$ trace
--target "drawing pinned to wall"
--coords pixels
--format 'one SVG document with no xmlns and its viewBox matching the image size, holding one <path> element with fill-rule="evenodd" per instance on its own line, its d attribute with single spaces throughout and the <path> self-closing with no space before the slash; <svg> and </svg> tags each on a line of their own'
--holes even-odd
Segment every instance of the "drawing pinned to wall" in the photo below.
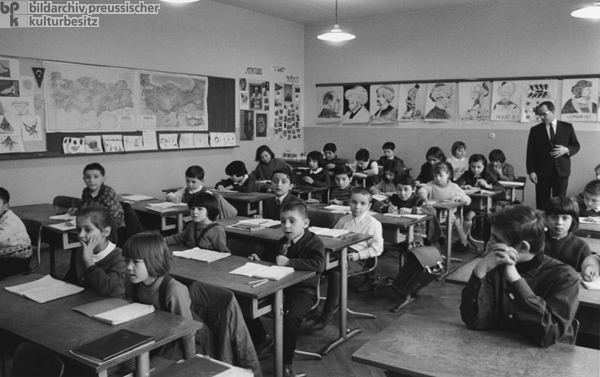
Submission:
<svg viewBox="0 0 600 377">
<path fill-rule="evenodd" d="M 564 79 L 562 89 L 562 98 L 563 100 L 560 119 L 564 121 L 573 122 L 596 122 L 598 119 L 599 78 L 589 78 L 587 79 Z"/>
<path fill-rule="evenodd" d="M 35 95 L 36 86 L 35 84 L 34 77 L 30 76 L 21 76 L 20 83 L 21 97 L 33 98 Z"/>
<path fill-rule="evenodd" d="M 4 79 L 0 79 L 0 97 L 21 97 L 20 90 L 20 84 L 19 80 Z"/>
<path fill-rule="evenodd" d="M 518 105 L 521 101 L 521 86 L 517 80 L 517 82 L 511 81 L 495 81 L 493 84 L 491 121 L 520 121 L 520 106 Z"/>
<path fill-rule="evenodd" d="M 74 137 L 63 137 L 63 154 L 75 154 L 86 153 L 85 141 L 84 138 Z"/>
<path fill-rule="evenodd" d="M 210 144 L 212 147 L 219 146 L 235 146 L 236 144 L 235 133 L 229 133 L 211 132 L 209 138 L 210 136 Z"/>
<path fill-rule="evenodd" d="M 249 94 L 247 88 L 247 80 L 244 78 L 240 78 L 239 81 L 239 88 L 238 92 L 240 108 L 242 110 L 249 110 Z"/>
<path fill-rule="evenodd" d="M 399 121 L 415 121 L 424 119 L 427 95 L 426 90 L 426 84 L 414 83 L 416 84 L 400 84 L 398 96 L 399 102 L 398 108 L 399 112 Z"/>
<path fill-rule="evenodd" d="M 113 152 L 124 152 L 123 141 L 123 135 L 102 135 L 102 139 L 104 150 L 104 152 L 108 153 Z"/>
<path fill-rule="evenodd" d="M 159 134 L 159 145 L 160 149 L 177 149 L 179 148 L 178 141 L 178 134 L 172 133 L 174 134 Z"/>
<path fill-rule="evenodd" d="M 486 121 L 490 119 L 491 97 L 491 93 L 492 85 L 490 81 L 478 81 L 474 82 L 462 82 L 458 84 L 459 94 L 459 108 L 460 118 L 463 123 L 476 123 Z"/>
<path fill-rule="evenodd" d="M 14 116 L 18 116 L 35 115 L 36 113 L 34 106 L 34 102 L 33 98 L 25 98 L 0 98 L 0 108 L 1 112 L 5 115 Z"/>
<path fill-rule="evenodd" d="M 252 110 L 262 110 L 263 106 L 263 97 L 261 88 L 262 84 L 263 83 L 250 83 L 249 86 L 250 97 L 249 102 L 250 100 L 249 108 Z"/>
<path fill-rule="evenodd" d="M 125 151 L 139 151 L 144 150 L 146 149 L 143 142 L 143 136 L 139 135 L 124 135 L 123 138 L 123 142 Z"/>
<path fill-rule="evenodd" d="M 284 102 L 293 102 L 293 85 L 291 84 L 284 84 Z"/>
<path fill-rule="evenodd" d="M 89 135 L 84 137 L 84 141 L 85 149 L 86 153 L 101 153 L 103 152 L 102 145 L 102 139 L 100 135 Z"/>
<path fill-rule="evenodd" d="M 256 138 L 266 138 L 267 136 L 268 120 L 268 115 L 265 113 L 258 113 L 257 111 L 256 116 Z"/>
<path fill-rule="evenodd" d="M 336 86 L 334 87 L 317 87 L 317 103 L 319 111 L 317 115 L 317 123 L 321 124 L 328 123 L 339 123 L 341 119 L 341 114 L 342 110 L 340 104 L 340 99 L 343 98 L 343 86 Z"/>
<path fill-rule="evenodd" d="M 194 148 L 194 144 L 193 135 L 192 133 L 183 133 L 179 135 L 179 148 L 183 149 L 186 148 Z"/>
<path fill-rule="evenodd" d="M 283 129 L 284 121 L 283 117 L 284 111 L 284 84 L 280 83 L 274 83 L 274 119 L 273 123 L 274 131 L 274 135 L 276 140 L 284 140 L 283 135 Z"/>
<path fill-rule="evenodd" d="M 344 86 L 344 97 L 343 110 L 344 114 L 342 120 L 342 124 L 361 124 L 368 123 L 370 118 L 369 107 L 369 86 L 364 86 L 358 85 L 356 86 Z"/>
<path fill-rule="evenodd" d="M 262 90 L 263 106 L 263 110 L 265 111 L 269 111 L 270 107 L 269 99 L 270 95 L 270 82 L 266 81 L 262 83 Z"/>
<path fill-rule="evenodd" d="M 427 90 L 428 96 L 425 108 L 426 111 L 425 120 L 430 121 L 435 121 L 446 122 L 455 120 L 456 116 L 456 83 L 449 83 L 433 83 L 427 84 Z"/>
<path fill-rule="evenodd" d="M 533 81 L 522 81 L 521 112 L 521 122 L 541 122 L 540 117 L 535 112 L 535 108 L 541 103 L 545 101 L 552 101 L 555 105 L 559 103 L 557 95 L 558 95 L 558 80 L 537 80 Z M 556 114 L 560 111 L 557 109 Z M 557 108 L 560 106 L 556 105 Z"/>
<path fill-rule="evenodd" d="M 385 85 L 372 85 L 370 88 L 370 124 L 384 124 L 395 123 L 398 118 L 398 109 L 396 108 L 398 101 L 397 97 L 399 89 L 398 85 L 387 84 Z"/>
<path fill-rule="evenodd" d="M 9 78 L 18 79 L 20 76 L 19 64 L 19 60 L 10 58 L 0 57 L 0 78 Z"/>
<path fill-rule="evenodd" d="M 20 135 L 0 135 L 0 153 L 7 153 L 24 152 L 23 142 Z"/>
<path fill-rule="evenodd" d="M 254 114 L 254 111 L 248 110 L 240 110 L 240 140 L 245 141 L 249 141 L 254 140 L 254 122 L 253 118 Z"/>
<path fill-rule="evenodd" d="M 194 133 L 193 135 L 194 143 L 194 147 L 197 148 L 207 148 L 210 146 L 209 141 L 209 135 L 207 134 Z"/>
<path fill-rule="evenodd" d="M 157 150 L 158 146 L 156 132 L 155 130 L 143 130 L 142 132 L 143 146 L 145 150 Z"/>
<path fill-rule="evenodd" d="M 23 136 L 23 140 L 26 142 L 33 141 L 41 141 L 43 140 L 42 136 L 41 123 L 40 117 L 36 115 L 31 116 L 22 116 L 20 120 L 22 124 L 23 128 L 21 132 Z"/>
<path fill-rule="evenodd" d="M 0 121 L 0 134 L 14 134 L 16 127 L 12 124 L 16 125 L 18 121 L 18 118 L 13 117 L 9 116 L 0 116 L 1 120 Z"/>
</svg>

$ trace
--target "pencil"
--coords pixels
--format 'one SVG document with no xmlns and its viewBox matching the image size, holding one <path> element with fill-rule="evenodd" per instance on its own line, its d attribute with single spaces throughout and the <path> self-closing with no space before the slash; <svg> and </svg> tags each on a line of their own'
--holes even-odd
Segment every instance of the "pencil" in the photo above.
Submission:
<svg viewBox="0 0 600 377">
<path fill-rule="evenodd" d="M 252 286 L 252 288 L 254 288 L 261 285 L 266 283 L 267 281 L 268 283 L 268 279 L 266 279 L 266 280 L 257 284 Z"/>
</svg>

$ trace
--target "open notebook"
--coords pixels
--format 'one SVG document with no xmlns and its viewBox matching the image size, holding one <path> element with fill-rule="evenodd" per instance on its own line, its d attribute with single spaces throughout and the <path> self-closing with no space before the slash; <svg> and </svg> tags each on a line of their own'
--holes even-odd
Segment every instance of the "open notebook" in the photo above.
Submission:
<svg viewBox="0 0 600 377">
<path fill-rule="evenodd" d="M 426 215 L 410 214 L 398 214 L 388 213 L 384 213 L 383 216 L 390 217 L 403 218 L 407 218 L 414 219 L 418 220 L 423 218 L 427 216 Z"/>
<path fill-rule="evenodd" d="M 155 311 L 154 305 L 136 303 L 131 303 L 123 299 L 117 298 L 109 298 L 82 305 L 71 309 L 78 312 L 79 312 L 97 320 L 114 325 L 118 325 L 149 314 Z"/>
<path fill-rule="evenodd" d="M 349 238 L 357 234 L 353 232 L 343 229 L 334 229 L 318 227 L 313 226 L 309 228 L 309 232 L 310 231 L 317 235 L 326 237 L 330 237 L 334 238 L 341 239 Z"/>
<path fill-rule="evenodd" d="M 294 272 L 294 269 L 291 267 L 279 266 L 268 266 L 256 263 L 248 262 L 243 266 L 236 269 L 228 273 L 233 274 L 240 275 L 249 277 L 267 279 L 277 281 Z"/>
<path fill-rule="evenodd" d="M 195 248 L 183 251 L 174 251 L 172 255 L 183 258 L 196 260 L 208 263 L 230 256 L 230 253 L 225 253 L 208 250 L 195 247 Z"/>
<path fill-rule="evenodd" d="M 153 211 L 161 213 L 164 212 L 174 211 L 188 208 L 188 205 L 185 203 L 161 202 L 163 203 L 149 203 L 146 208 Z"/>
<path fill-rule="evenodd" d="M 84 291 L 84 288 L 61 281 L 53 278 L 49 275 L 47 275 L 42 278 L 31 282 L 15 286 L 5 287 L 7 291 L 26 297 L 39 303 L 43 303 L 78 293 Z"/>
</svg>

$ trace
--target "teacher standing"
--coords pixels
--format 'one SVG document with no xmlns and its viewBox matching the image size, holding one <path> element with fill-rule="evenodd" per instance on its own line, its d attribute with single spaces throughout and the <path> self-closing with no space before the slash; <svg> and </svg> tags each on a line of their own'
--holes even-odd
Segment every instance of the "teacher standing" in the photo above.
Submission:
<svg viewBox="0 0 600 377">
<path fill-rule="evenodd" d="M 556 120 L 555 107 L 551 101 L 544 101 L 536 109 L 536 113 L 543 122 L 530 129 L 527 146 L 526 167 L 529 178 L 536 186 L 536 207 L 541 210 L 552 196 L 566 196 L 571 167 L 571 157 L 579 151 L 580 147 L 572 124 Z"/>
</svg>

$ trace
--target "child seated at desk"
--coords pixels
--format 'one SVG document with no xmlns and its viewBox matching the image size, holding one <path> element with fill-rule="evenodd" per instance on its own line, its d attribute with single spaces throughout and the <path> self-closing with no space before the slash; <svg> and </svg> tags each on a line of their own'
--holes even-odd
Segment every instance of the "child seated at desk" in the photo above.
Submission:
<svg viewBox="0 0 600 377">
<path fill-rule="evenodd" d="M 506 158 L 502 150 L 498 149 L 493 149 L 489 154 L 489 164 L 487 167 L 487 171 L 495 175 L 498 181 L 514 181 L 515 177 L 514 171 L 514 167 L 510 164 L 506 162 Z"/>
<path fill-rule="evenodd" d="M 131 283 L 131 297 L 133 301 L 145 304 L 152 304 L 156 309 L 163 310 L 188 319 L 193 319 L 191 308 L 191 300 L 187 287 L 174 279 L 168 274 L 170 267 L 170 253 L 163 236 L 155 232 L 144 232 L 132 236 L 125 244 L 123 248 L 123 256 L 125 257 L 128 275 Z M 196 354 L 195 340 L 192 334 L 167 344 L 151 352 L 151 356 L 174 360 L 187 359 Z"/>
<path fill-rule="evenodd" d="M 229 188 L 234 191 L 241 192 L 255 192 L 256 179 L 253 175 L 249 175 L 244 162 L 237 160 L 228 164 L 224 172 L 231 178 L 223 180 L 216 184 L 215 188 L 219 191 Z"/>
<path fill-rule="evenodd" d="M 442 201 L 447 200 L 458 202 L 464 202 L 465 206 L 471 204 L 471 198 L 465 194 L 463 190 L 456 184 L 451 182 L 453 171 L 452 166 L 447 162 L 438 162 L 432 168 L 434 180 L 421 187 L 418 191 L 419 195 L 426 199 L 430 199 Z M 453 221 L 460 239 L 459 243 L 452 246 L 453 250 L 461 252 L 469 250 L 469 247 L 465 232 L 461 226 L 461 222 L 459 218 L 454 215 L 456 209 L 451 209 L 447 221 Z M 450 240 L 445 241 L 450 243 Z"/>
<path fill-rule="evenodd" d="M 10 195 L 6 189 L 0 187 L 0 280 L 12 275 L 27 271 L 29 266 L 32 255 L 32 250 L 31 241 L 24 224 L 9 207 Z"/>
<path fill-rule="evenodd" d="M 391 161 L 397 161 L 400 165 L 399 170 L 400 168 L 401 175 L 405 174 L 406 167 L 403 160 L 397 156 L 395 156 L 395 143 L 387 141 L 383 144 L 382 149 L 384 155 L 380 157 L 380 158 L 377 162 L 379 166 L 384 166 L 386 162 Z"/>
<path fill-rule="evenodd" d="M 370 188 L 369 191 L 374 195 L 379 194 L 392 193 L 396 191 L 395 179 L 405 174 L 405 168 L 403 164 L 397 160 L 392 159 L 387 161 L 383 164 L 383 169 L 384 173 L 380 182 Z"/>
<path fill-rule="evenodd" d="M 585 186 L 583 194 L 583 200 L 577 202 L 579 209 L 579 217 L 600 217 L 600 179 L 597 179 L 590 182 Z"/>
<path fill-rule="evenodd" d="M 211 193 L 197 193 L 191 197 L 188 203 L 193 223 L 189 223 L 185 230 L 177 234 L 169 236 L 165 238 L 167 245 L 186 244 L 192 248 L 197 247 L 204 249 L 230 253 L 227 244 L 226 234 L 224 228 L 219 224 L 214 222 L 219 214 L 217 200 Z"/>
<path fill-rule="evenodd" d="M 426 154 L 426 162 L 422 166 L 419 174 L 416 179 L 417 186 L 424 185 L 433 180 L 433 167 L 436 163 L 441 162 L 445 162 L 446 158 L 442 150 L 438 147 L 434 146 L 434 147 L 429 148 Z"/>
<path fill-rule="evenodd" d="M 263 259 L 274 263 L 280 266 L 289 266 L 302 271 L 315 271 L 315 276 L 294 285 L 284 290 L 283 319 L 283 351 L 284 377 L 298 376 L 291 369 L 299 331 L 301 324 L 313 305 L 317 304 L 317 292 L 320 276 L 325 266 L 325 248 L 320 238 L 308 230 L 308 210 L 305 204 L 298 202 L 292 202 L 283 205 L 280 218 L 281 226 L 284 236 L 273 248 L 266 250 Z M 270 344 L 271 338 L 266 334 L 260 318 L 252 320 L 247 320 L 249 330 L 254 342 L 258 354 Z M 261 260 L 254 254 L 249 257 L 250 260 Z"/>
<path fill-rule="evenodd" d="M 348 204 L 353 187 L 350 183 L 352 179 L 353 173 L 351 169 L 346 165 L 338 165 L 334 170 L 334 178 L 336 185 L 336 187 L 332 189 L 330 203 L 338 205 L 348 205 Z"/>
<path fill-rule="evenodd" d="M 347 260 L 354 262 L 359 261 L 359 268 L 363 269 L 372 269 L 376 262 L 376 258 L 383 252 L 383 244 L 382 227 L 381 223 L 372 217 L 368 212 L 371 206 L 371 193 L 365 188 L 361 187 L 357 187 L 352 190 L 350 201 L 351 214 L 347 214 L 338 221 L 333 229 L 344 229 L 352 232 L 373 235 L 371 239 L 349 246 Z M 335 313 L 339 309 L 340 285 L 340 273 L 339 266 L 326 272 L 328 280 L 327 297 L 322 313 L 310 326 L 315 330 L 322 330 L 325 326 L 331 322 Z M 365 276 L 363 284 L 356 289 L 359 291 L 369 291 L 376 280 L 375 271 L 364 274 Z"/>
<path fill-rule="evenodd" d="M 458 180 L 468 169 L 469 164 L 469 160 L 466 156 L 467 148 L 465 143 L 461 141 L 457 141 L 452 144 L 451 151 L 452 155 L 447 160 L 453 167 L 453 171 L 454 181 Z"/>
<path fill-rule="evenodd" d="M 323 147 L 324 163 L 324 167 L 332 173 L 336 166 L 346 163 L 346 160 L 338 158 L 336 154 L 337 148 L 334 143 L 328 143 Z"/>
<path fill-rule="evenodd" d="M 101 296 L 124 298 L 125 294 L 126 264 L 120 248 L 116 246 L 117 241 L 115 232 L 116 222 L 107 209 L 98 207 L 87 207 L 80 211 L 76 219 L 76 226 L 78 238 L 82 246 L 71 254 L 70 266 L 64 278 L 67 282 L 92 289 Z"/>
<path fill-rule="evenodd" d="M 356 160 L 355 162 L 349 165 L 353 172 L 354 179 L 360 180 L 364 179 L 367 188 L 372 186 L 379 182 L 379 170 L 378 166 L 377 161 L 371 160 L 369 150 L 362 148 L 357 151 L 355 156 Z"/>
<path fill-rule="evenodd" d="M 170 202 L 181 202 L 188 203 L 191 196 L 197 193 L 207 192 L 215 196 L 218 202 L 219 212 L 219 218 L 228 218 L 237 216 L 237 210 L 217 192 L 208 191 L 203 185 L 205 172 L 202 167 L 195 165 L 190 167 L 185 171 L 186 186 L 177 191 L 173 192 L 167 194 L 166 200 Z"/>
<path fill-rule="evenodd" d="M 546 218 L 547 229 L 545 240 L 544 253 L 549 256 L 558 260 L 572 267 L 577 271 L 581 271 L 581 267 L 584 259 L 591 255 L 590 248 L 586 242 L 571 233 L 578 227 L 579 221 L 579 210 L 577 205 L 572 199 L 565 197 L 551 197 L 544 209 Z"/>
<path fill-rule="evenodd" d="M 330 184 L 330 178 L 329 171 L 323 167 L 324 163 L 323 156 L 319 151 L 311 151 L 307 156 L 307 165 L 310 169 L 307 175 L 302 178 L 302 184 L 305 185 L 317 187 L 324 187 L 329 188 Z M 315 192 L 314 194 L 316 199 L 321 202 L 324 196 L 322 192 Z"/>
<path fill-rule="evenodd" d="M 596 180 L 600 180 L 600 164 L 599 164 L 595 167 L 594 172 L 595 178 Z M 573 199 L 578 203 L 583 201 L 584 197 L 584 193 L 582 192 L 573 197 Z"/>
<path fill-rule="evenodd" d="M 256 214 L 254 218 L 262 218 L 274 220 L 279 220 L 281 208 L 283 208 L 286 204 L 296 202 L 304 203 L 303 200 L 295 196 L 290 192 L 292 184 L 291 182 L 292 176 L 288 169 L 284 170 L 276 170 L 271 177 L 271 190 L 276 196 L 265 200 L 263 204 L 263 212 L 262 216 Z"/>
<path fill-rule="evenodd" d="M 80 208 L 70 208 L 68 212 L 72 215 L 76 215 L 80 209 L 88 207 L 101 207 L 106 208 L 116 221 L 116 229 L 117 239 L 124 239 L 125 235 L 125 228 L 124 211 L 119 201 L 115 190 L 104 184 L 106 179 L 104 167 L 98 163 L 92 163 L 85 166 L 83 173 L 83 179 L 87 187 L 83 189 Z"/>
<path fill-rule="evenodd" d="M 475 267 L 466 287 L 463 289 L 460 309 L 462 320 L 469 328 L 480 330 L 492 329 L 524 335 L 538 346 L 546 347 L 558 342 L 574 344 L 575 340 L 573 321 L 579 302 L 579 278 L 575 270 L 561 262 L 544 255 L 544 214 L 521 204 L 501 209 L 489 216 L 492 237 L 488 245 L 489 252 Z"/>
<path fill-rule="evenodd" d="M 600 266 L 600 254 L 592 254 L 585 259 L 582 264 L 582 277 L 584 281 L 591 282 L 599 278 Z"/>
<path fill-rule="evenodd" d="M 256 149 L 255 161 L 258 163 L 255 169 L 251 174 L 254 176 L 257 181 L 263 180 L 269 180 L 275 171 L 280 170 L 286 171 L 287 170 L 291 170 L 288 164 L 283 160 L 279 158 L 275 158 L 274 152 L 266 145 L 263 145 Z"/>
</svg>

